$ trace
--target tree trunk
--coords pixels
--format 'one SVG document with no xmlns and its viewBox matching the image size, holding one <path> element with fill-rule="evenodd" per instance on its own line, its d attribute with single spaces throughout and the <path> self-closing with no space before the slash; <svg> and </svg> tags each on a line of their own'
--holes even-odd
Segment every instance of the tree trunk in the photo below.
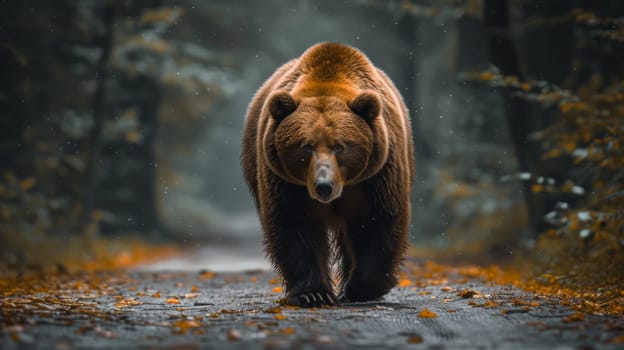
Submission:
<svg viewBox="0 0 624 350">
<path fill-rule="evenodd" d="M 94 125 L 87 139 L 85 148 L 86 164 L 84 176 L 84 195 L 82 203 L 82 225 L 88 225 L 91 220 L 91 214 L 94 208 L 94 201 L 97 183 L 97 161 L 100 156 L 100 152 L 103 126 L 104 126 L 106 98 L 106 87 L 108 76 L 108 63 L 114 42 L 114 30 L 113 26 L 115 18 L 115 10 L 113 5 L 109 4 L 105 9 L 103 18 L 104 30 L 100 45 L 102 52 L 97 65 L 96 76 L 97 83 L 93 101 L 93 113 Z"/>
<path fill-rule="evenodd" d="M 521 71 L 517 53 L 511 39 L 508 2 L 504 0 L 486 0 L 484 17 L 486 40 L 490 60 L 500 70 L 501 74 L 508 76 L 515 76 L 522 80 L 524 77 Z M 520 172 L 528 172 L 534 175 L 543 175 L 540 163 L 541 149 L 538 143 L 530 140 L 530 134 L 537 129 L 534 121 L 537 117 L 531 112 L 527 101 L 520 97 L 513 96 L 509 91 L 501 91 L 505 102 L 505 116 L 507 120 Z M 542 195 L 531 191 L 531 182 L 523 182 L 523 192 L 526 202 L 531 226 L 534 230 L 531 236 L 535 236 L 546 228 L 543 217 L 547 210 Z"/>
</svg>

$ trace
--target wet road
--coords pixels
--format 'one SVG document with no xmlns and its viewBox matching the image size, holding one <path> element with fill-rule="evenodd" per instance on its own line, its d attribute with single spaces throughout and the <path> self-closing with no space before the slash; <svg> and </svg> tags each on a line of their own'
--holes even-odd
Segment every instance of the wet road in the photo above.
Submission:
<svg viewBox="0 0 624 350">
<path fill-rule="evenodd" d="M 28 278 L 2 286 L 0 349 L 65 349 L 98 348 L 188 349 L 204 348 L 249 349 L 271 348 L 334 349 L 362 348 L 425 349 L 615 349 L 624 347 L 624 320 L 600 316 L 579 314 L 560 305 L 556 299 L 524 292 L 513 287 L 492 285 L 472 277 L 454 273 L 429 273 L 421 262 L 411 262 L 398 286 L 381 301 L 315 309 L 300 309 L 281 306 L 278 302 L 282 294 L 280 284 L 272 272 L 265 270 L 231 272 L 193 271 L 166 271 L 162 270 L 68 274 Z M 407 270 L 418 270 L 416 276 Z"/>
</svg>

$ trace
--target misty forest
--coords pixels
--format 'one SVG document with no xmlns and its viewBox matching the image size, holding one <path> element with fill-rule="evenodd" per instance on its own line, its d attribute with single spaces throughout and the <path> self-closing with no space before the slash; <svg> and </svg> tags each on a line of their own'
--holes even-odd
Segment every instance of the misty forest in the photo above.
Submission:
<svg viewBox="0 0 624 350">
<path fill-rule="evenodd" d="M 193 348 L 407 348 L 423 346 L 446 348 L 552 348 L 554 343 L 587 349 L 609 349 L 624 345 L 624 86 L 624 2 L 616 0 L 379 0 L 315 1 L 44 0 L 8 1 L 0 1 L 0 348 L 180 347 Z M 394 289 L 381 300 L 308 309 L 283 304 L 286 287 L 265 256 L 261 224 L 241 168 L 241 142 L 247 107 L 258 88 L 277 68 L 319 42 L 337 42 L 358 48 L 394 82 L 410 112 L 417 174 L 412 188 L 409 245 Z"/>
</svg>

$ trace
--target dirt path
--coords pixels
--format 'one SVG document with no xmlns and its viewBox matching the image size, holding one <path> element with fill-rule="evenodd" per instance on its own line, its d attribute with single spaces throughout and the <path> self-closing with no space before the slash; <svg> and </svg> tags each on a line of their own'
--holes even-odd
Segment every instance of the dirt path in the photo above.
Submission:
<svg viewBox="0 0 624 350">
<path fill-rule="evenodd" d="M 87 273 L 35 277 L 2 285 L 0 349 L 39 348 L 69 349 L 78 348 L 147 348 L 151 349 L 240 348 L 320 348 L 335 349 L 357 348 L 491 349 L 621 349 L 624 341 L 624 320 L 600 316 L 578 314 L 559 305 L 557 300 L 527 293 L 511 287 L 488 285 L 480 280 L 458 275 L 431 275 L 430 280 L 405 280 L 380 302 L 315 309 L 299 309 L 280 306 L 281 289 L 272 272 L 257 270 L 244 272 L 215 273 L 208 271 L 177 272 L 147 271 Z"/>
</svg>

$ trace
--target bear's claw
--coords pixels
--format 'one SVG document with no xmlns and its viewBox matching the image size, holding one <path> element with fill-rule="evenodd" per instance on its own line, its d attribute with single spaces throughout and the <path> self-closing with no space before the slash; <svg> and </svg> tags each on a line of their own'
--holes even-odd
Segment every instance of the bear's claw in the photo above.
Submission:
<svg viewBox="0 0 624 350">
<path fill-rule="evenodd" d="M 301 293 L 289 296 L 286 299 L 286 304 L 288 305 L 306 307 L 319 307 L 325 305 L 335 305 L 336 303 L 334 296 L 329 293 L 325 292 L 309 292 L 305 293 Z"/>
</svg>

